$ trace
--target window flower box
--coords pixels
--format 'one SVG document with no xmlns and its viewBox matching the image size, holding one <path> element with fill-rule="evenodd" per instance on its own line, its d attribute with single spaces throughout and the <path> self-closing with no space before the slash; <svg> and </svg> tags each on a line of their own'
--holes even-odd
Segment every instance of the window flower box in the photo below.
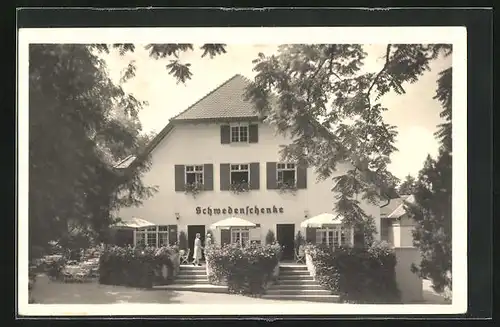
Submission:
<svg viewBox="0 0 500 327">
<path fill-rule="evenodd" d="M 296 182 L 295 181 L 281 182 L 282 181 L 278 182 L 278 188 L 281 194 L 282 193 L 290 193 L 294 195 L 296 194 L 297 190 Z"/>
<path fill-rule="evenodd" d="M 233 193 L 238 194 L 248 192 L 250 188 L 249 189 L 249 184 L 245 182 L 235 182 L 230 185 L 230 189 Z"/>
<path fill-rule="evenodd" d="M 199 193 L 203 191 L 203 184 L 199 183 L 187 183 L 185 186 L 185 192 L 186 194 L 190 194 L 194 197 L 196 197 Z"/>
</svg>

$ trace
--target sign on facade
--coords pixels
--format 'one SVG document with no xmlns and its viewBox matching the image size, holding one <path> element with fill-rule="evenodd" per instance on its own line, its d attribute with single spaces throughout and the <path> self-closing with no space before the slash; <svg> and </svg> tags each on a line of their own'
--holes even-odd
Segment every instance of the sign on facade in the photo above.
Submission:
<svg viewBox="0 0 500 327">
<path fill-rule="evenodd" d="M 249 206 L 237 208 L 234 208 L 230 206 L 223 208 L 201 207 L 200 206 L 196 207 L 196 214 L 201 215 L 201 214 L 206 215 L 210 215 L 208 216 L 223 214 L 221 215 L 232 214 L 250 215 L 269 214 L 283 214 L 284 212 L 283 207 L 277 207 L 274 205 L 271 207 L 266 207 L 262 208 L 257 206 Z"/>
</svg>

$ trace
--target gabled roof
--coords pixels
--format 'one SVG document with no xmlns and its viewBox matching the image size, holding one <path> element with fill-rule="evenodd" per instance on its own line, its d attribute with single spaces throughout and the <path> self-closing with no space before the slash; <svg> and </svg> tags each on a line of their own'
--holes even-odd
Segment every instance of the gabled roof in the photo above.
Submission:
<svg viewBox="0 0 500 327">
<path fill-rule="evenodd" d="M 173 121 L 183 121 L 212 119 L 239 118 L 256 118 L 258 115 L 252 102 L 244 99 L 246 88 L 252 83 L 246 78 L 237 74 L 210 92 L 201 99 L 179 114 L 171 119 Z"/>
<path fill-rule="evenodd" d="M 179 114 L 170 119 L 169 123 L 156 136 L 148 145 L 140 157 L 145 157 L 151 153 L 154 149 L 169 133 L 173 129 L 173 125 L 178 122 L 205 121 L 211 121 L 249 119 L 258 119 L 258 115 L 252 102 L 244 99 L 244 96 L 247 86 L 252 82 L 241 75 L 236 74 Z M 134 156 L 129 156 L 113 167 L 116 169 L 125 169 L 130 167 L 138 158 Z"/>
<path fill-rule="evenodd" d="M 388 205 L 383 207 L 381 207 L 381 211 L 380 212 L 381 218 L 398 218 L 402 216 L 406 213 L 404 206 L 405 202 L 407 202 L 411 203 L 415 200 L 413 195 L 403 195 L 398 198 L 392 199 L 391 199 Z"/>
</svg>

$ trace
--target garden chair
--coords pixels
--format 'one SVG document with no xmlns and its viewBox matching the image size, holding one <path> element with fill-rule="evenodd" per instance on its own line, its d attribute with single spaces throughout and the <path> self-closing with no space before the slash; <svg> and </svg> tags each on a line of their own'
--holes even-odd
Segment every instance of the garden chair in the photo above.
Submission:
<svg viewBox="0 0 500 327">
<path fill-rule="evenodd" d="M 305 253 L 303 247 L 304 246 L 299 246 L 299 248 L 295 250 L 295 261 L 298 265 L 298 263 L 302 263 L 305 264 Z"/>
<path fill-rule="evenodd" d="M 188 250 L 181 250 L 180 252 L 180 256 L 181 264 L 189 264 L 189 260 L 190 248 L 186 249 Z"/>
</svg>

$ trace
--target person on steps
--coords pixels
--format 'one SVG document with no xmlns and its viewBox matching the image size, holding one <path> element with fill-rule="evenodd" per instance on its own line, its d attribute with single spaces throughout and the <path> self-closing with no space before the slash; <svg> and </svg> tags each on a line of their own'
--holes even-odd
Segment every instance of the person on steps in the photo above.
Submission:
<svg viewBox="0 0 500 327">
<path fill-rule="evenodd" d="M 197 233 L 194 242 L 193 264 L 194 265 L 201 266 L 200 262 L 199 261 L 202 257 L 202 245 L 200 237 L 201 237 L 200 233 Z"/>
</svg>

